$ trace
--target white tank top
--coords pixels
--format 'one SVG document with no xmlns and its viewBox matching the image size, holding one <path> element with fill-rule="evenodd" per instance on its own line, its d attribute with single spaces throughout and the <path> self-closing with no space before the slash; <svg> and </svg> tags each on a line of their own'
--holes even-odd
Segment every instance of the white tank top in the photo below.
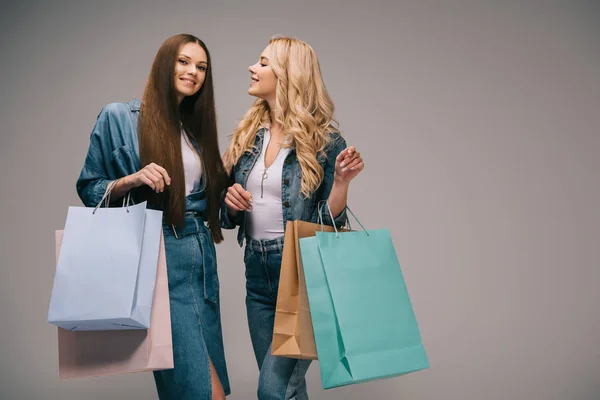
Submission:
<svg viewBox="0 0 600 400">
<path fill-rule="evenodd" d="M 182 128 L 181 137 L 181 141 L 182 157 L 185 180 L 186 196 L 200 189 L 200 185 L 202 173 L 202 167 L 199 155 L 184 130 Z"/>
<path fill-rule="evenodd" d="M 253 168 L 249 174 L 246 185 L 246 190 L 250 192 L 253 198 L 252 211 L 247 214 L 248 227 L 247 227 L 250 237 L 257 240 L 265 240 L 274 239 L 284 235 L 284 227 L 282 203 L 282 175 L 284 162 L 290 150 L 289 148 L 281 148 L 272 164 L 265 170 L 265 153 L 271 138 L 270 131 L 267 127 L 265 131 L 262 150 Z"/>
</svg>

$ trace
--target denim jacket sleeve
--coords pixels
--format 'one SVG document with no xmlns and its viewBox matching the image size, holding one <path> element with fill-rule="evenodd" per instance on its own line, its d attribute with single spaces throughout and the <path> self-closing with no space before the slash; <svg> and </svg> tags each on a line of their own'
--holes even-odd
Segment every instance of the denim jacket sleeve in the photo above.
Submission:
<svg viewBox="0 0 600 400">
<path fill-rule="evenodd" d="M 107 105 L 102 110 L 98 116 L 94 127 L 90 137 L 90 143 L 87 155 L 79 177 L 76 184 L 76 189 L 79 196 L 83 203 L 87 207 L 93 207 L 99 204 L 105 193 L 108 184 L 117 177 L 111 175 L 110 167 L 111 153 L 113 145 L 111 142 L 111 130 L 120 129 L 118 118 L 111 118 L 111 114 L 114 114 L 114 107 Z"/>
<path fill-rule="evenodd" d="M 346 148 L 346 141 L 341 135 L 336 133 L 332 141 L 329 146 L 329 150 L 326 149 L 327 160 L 324 169 L 324 176 L 320 198 L 317 199 L 317 206 L 310 221 L 314 223 L 319 223 L 319 211 L 321 208 L 321 214 L 325 225 L 333 226 L 335 221 L 335 226 L 340 228 L 346 224 L 347 219 L 346 208 L 343 209 L 341 213 L 332 220 L 328 207 L 328 199 L 333 186 L 336 160 L 337 156 Z"/>
<path fill-rule="evenodd" d="M 221 228 L 226 229 L 233 229 L 237 226 L 241 224 L 240 217 L 243 212 L 237 212 L 235 216 L 232 217 L 229 215 L 228 208 L 224 200 L 227 193 L 227 189 L 221 194 L 221 210 L 220 212 Z M 232 174 L 234 173 L 232 170 Z"/>
</svg>

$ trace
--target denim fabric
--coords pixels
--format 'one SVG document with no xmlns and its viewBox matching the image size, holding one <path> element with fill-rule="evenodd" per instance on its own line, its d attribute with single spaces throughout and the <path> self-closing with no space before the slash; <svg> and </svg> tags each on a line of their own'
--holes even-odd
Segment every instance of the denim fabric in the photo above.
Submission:
<svg viewBox="0 0 600 400">
<path fill-rule="evenodd" d="M 170 225 L 164 225 L 165 250 L 167 259 L 174 360 L 175 369 L 153 372 L 160 400 L 210 400 L 212 396 L 211 381 L 208 358 L 210 357 L 226 394 L 230 394 L 230 388 L 223 346 L 219 300 L 219 282 L 217 272 L 215 248 L 208 229 L 200 216 L 187 212 L 183 228 L 175 228 Z"/>
<path fill-rule="evenodd" d="M 256 359 L 260 371 L 257 394 L 259 400 L 303 400 L 308 399 L 305 376 L 312 360 L 301 360 L 271 355 L 271 346 L 281 264 L 283 244 L 283 237 L 272 240 L 260 241 L 247 238 L 244 259 L 246 267 L 246 306 L 250 333 Z"/>
<path fill-rule="evenodd" d="M 163 228 L 167 263 L 174 358 L 174 369 L 154 373 L 159 399 L 211 399 L 211 382 L 208 355 L 212 361 L 226 394 L 231 393 L 224 353 L 221 326 L 219 288 L 215 248 L 210 232 L 205 224 L 205 213 L 207 205 L 205 186 L 206 180 L 203 176 L 200 190 L 186 196 L 186 211 L 184 224 L 180 227 L 164 224 Z M 77 191 L 83 203 L 89 207 L 96 206 L 100 201 L 110 181 L 139 171 L 140 163 L 137 130 L 140 105 L 140 100 L 133 100 L 127 103 L 112 103 L 104 107 L 98 117 L 92 133 L 86 159 L 76 185 Z"/>
<path fill-rule="evenodd" d="M 335 167 L 335 161 L 338 154 L 346 148 L 346 143 L 342 136 L 335 133 L 331 142 L 322 154 L 317 154 L 317 160 L 324 170 L 324 179 L 320 186 L 307 198 L 301 195 L 301 184 L 302 172 L 298 162 L 295 147 L 292 147 L 284 162 L 282 174 L 282 201 L 284 225 L 284 231 L 287 221 L 298 220 L 317 223 L 318 217 L 318 206 L 324 207 L 325 203 L 320 201 L 327 200 L 333 186 Z M 242 156 L 233 168 L 232 172 L 235 182 L 246 188 L 247 177 L 254 166 L 263 146 L 265 128 L 261 128 L 257 133 L 254 147 Z M 221 212 L 222 227 L 226 229 L 232 229 L 239 225 L 238 236 L 238 242 L 241 247 L 246 236 L 245 212 L 239 212 L 233 220 L 228 217 L 227 206 L 223 205 Z M 339 228 L 346 223 L 346 213 L 345 208 L 340 215 L 335 218 L 335 223 Z M 323 215 L 323 220 L 326 225 L 334 224 L 325 208 Z"/>
<path fill-rule="evenodd" d="M 100 203 L 109 181 L 132 174 L 140 170 L 140 164 L 138 137 L 138 120 L 141 103 L 140 99 L 134 99 L 126 103 L 111 103 L 102 108 L 91 134 L 88 152 L 81 172 L 76 184 L 77 191 L 83 203 L 88 207 L 95 206 Z M 206 199 L 193 193 L 186 197 L 186 210 L 203 212 L 206 208 Z M 135 190 L 132 190 L 132 196 L 135 202 Z M 197 144 L 193 142 L 197 149 Z"/>
<path fill-rule="evenodd" d="M 311 360 L 301 360 L 271 355 L 271 348 L 283 244 L 283 237 L 266 241 L 257 241 L 246 236 L 246 212 L 240 212 L 231 220 L 228 215 L 227 208 L 224 204 L 221 211 L 222 228 L 232 229 L 239 225 L 238 242 L 241 247 L 245 238 L 246 244 L 244 260 L 246 267 L 246 304 L 250 334 L 259 369 L 258 400 L 277 399 L 290 399 L 301 400 L 308 399 L 306 388 L 305 375 L 310 365 Z M 346 141 L 337 133 L 332 135 L 332 141 L 325 149 L 324 154 L 317 154 L 317 160 L 324 170 L 324 179 L 320 186 L 307 198 L 301 194 L 301 184 L 302 172 L 297 159 L 296 150 L 292 147 L 285 160 L 282 173 L 282 202 L 284 225 L 285 231 L 287 221 L 299 220 L 317 223 L 321 209 L 324 224 L 342 227 L 346 222 L 346 213 L 345 209 L 333 221 L 325 205 L 333 186 L 336 158 L 346 147 Z M 263 146 L 265 129 L 261 128 L 256 135 L 254 147 L 239 159 L 232 171 L 235 182 L 241 184 L 245 189 L 248 175 L 254 166 Z"/>
</svg>

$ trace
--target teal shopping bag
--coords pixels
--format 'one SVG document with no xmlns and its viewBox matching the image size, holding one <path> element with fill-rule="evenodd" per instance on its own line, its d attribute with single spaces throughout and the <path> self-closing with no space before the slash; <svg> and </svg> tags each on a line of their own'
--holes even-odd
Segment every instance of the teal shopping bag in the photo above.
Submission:
<svg viewBox="0 0 600 400">
<path fill-rule="evenodd" d="M 389 231 L 383 229 L 343 232 L 317 232 L 316 237 L 304 238 L 299 240 L 322 382 L 325 389 L 397 376 L 428 368 L 429 364 L 413 309 Z"/>
</svg>

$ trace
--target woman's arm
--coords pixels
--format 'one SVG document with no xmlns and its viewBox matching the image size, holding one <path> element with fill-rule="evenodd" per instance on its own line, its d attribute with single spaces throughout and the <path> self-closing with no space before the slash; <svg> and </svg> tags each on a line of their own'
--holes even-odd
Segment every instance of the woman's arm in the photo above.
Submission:
<svg viewBox="0 0 600 400">
<path fill-rule="evenodd" d="M 85 206 L 89 207 L 93 207 L 99 204 L 102 199 L 111 180 L 108 175 L 106 165 L 110 152 L 109 141 L 107 140 L 110 130 L 110 120 L 108 107 L 104 107 L 98 116 L 90 138 L 90 143 L 85 161 L 76 184 L 76 189 L 79 196 Z"/>
<path fill-rule="evenodd" d="M 94 207 L 101 203 L 109 184 L 114 180 L 109 175 L 107 168 L 113 150 L 110 138 L 111 129 L 121 129 L 118 125 L 118 118 L 111 118 L 112 108 L 107 105 L 99 114 L 92 132 L 87 155 L 76 185 L 77 193 L 86 207 Z M 117 200 L 132 189 L 145 184 L 158 192 L 164 191 L 165 185 L 170 185 L 170 178 L 167 172 L 161 167 L 152 163 L 135 173 L 117 180 L 110 195 L 111 200 Z"/>
<path fill-rule="evenodd" d="M 229 157 L 229 148 L 225 153 L 222 158 L 226 171 L 230 176 L 230 178 L 233 183 L 222 195 L 221 216 L 221 227 L 224 229 L 233 229 L 241 223 L 240 215 L 245 211 L 251 209 L 252 195 L 243 189 L 241 185 L 235 182 L 235 166 L 233 166 Z"/>
<path fill-rule="evenodd" d="M 347 199 L 350 182 L 353 179 L 364 169 L 364 162 L 359 152 L 358 153 L 353 145 L 345 149 L 336 157 L 335 166 L 334 181 L 331 192 L 328 199 L 328 204 L 332 214 L 335 216 L 339 215 L 347 207 Z"/>
<path fill-rule="evenodd" d="M 339 227 L 345 226 L 346 220 L 346 208 L 350 181 L 357 176 L 364 166 L 362 159 L 353 146 L 347 147 L 346 142 L 341 136 L 336 135 L 332 145 L 332 150 L 327 154 L 328 158 L 325 167 L 323 185 L 319 203 L 312 217 L 312 222 L 316 223 L 320 222 L 320 213 L 323 224 Z M 333 214 L 334 220 L 330 219 Z M 330 208 L 330 212 L 326 205 Z"/>
</svg>

